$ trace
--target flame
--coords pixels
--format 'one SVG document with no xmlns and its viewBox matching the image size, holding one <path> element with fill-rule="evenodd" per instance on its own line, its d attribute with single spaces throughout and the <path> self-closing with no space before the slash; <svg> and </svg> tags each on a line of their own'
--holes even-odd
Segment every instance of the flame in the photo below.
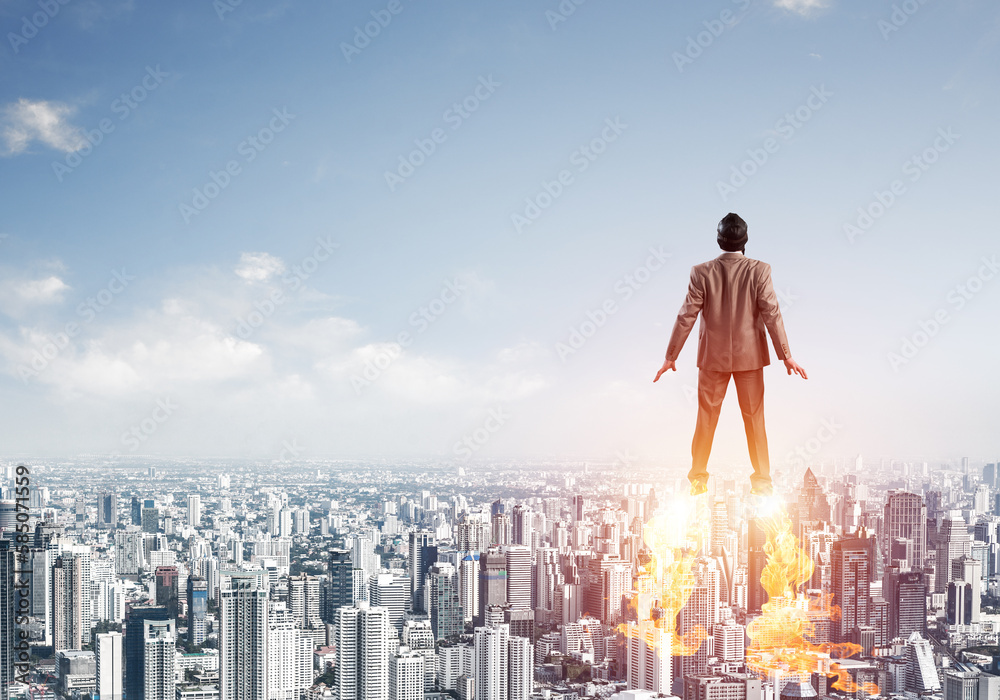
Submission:
<svg viewBox="0 0 1000 700">
<path fill-rule="evenodd" d="M 806 596 L 801 589 L 813 576 L 814 564 L 807 550 L 801 547 L 783 503 L 772 497 L 757 503 L 755 520 L 766 536 L 764 547 L 766 562 L 760 581 L 769 598 L 762 606 L 762 614 L 750 622 L 746 630 L 751 643 L 746 650 L 746 664 L 749 671 L 777 684 L 780 679 L 808 679 L 815 673 L 821 673 L 832 679 L 831 688 L 848 693 L 862 692 L 872 696 L 879 695 L 879 687 L 872 683 L 856 684 L 850 673 L 834 660 L 855 656 L 863 650 L 858 644 L 815 643 L 816 621 L 838 621 L 841 612 L 832 602 L 832 595 Z M 677 628 L 677 617 L 688 601 L 697 583 L 693 568 L 700 551 L 707 549 L 709 517 L 707 499 L 682 498 L 670 503 L 643 527 L 643 540 L 648 550 L 648 557 L 641 561 L 635 593 L 629 603 L 629 622 L 619 625 L 618 630 L 627 638 L 640 638 L 647 644 L 668 649 L 673 656 L 691 656 L 698 652 L 709 632 L 699 624 L 681 634 Z M 663 633 L 653 635 L 653 626 Z"/>
</svg>

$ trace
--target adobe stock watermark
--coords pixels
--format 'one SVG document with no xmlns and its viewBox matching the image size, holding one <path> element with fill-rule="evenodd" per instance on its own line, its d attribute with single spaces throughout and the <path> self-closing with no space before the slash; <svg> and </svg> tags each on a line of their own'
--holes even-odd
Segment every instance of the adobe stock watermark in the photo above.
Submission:
<svg viewBox="0 0 1000 700">
<path fill-rule="evenodd" d="M 272 109 L 273 116 L 265 126 L 239 143 L 236 148 L 237 154 L 243 157 L 242 161 L 235 159 L 230 159 L 220 171 L 209 171 L 208 180 L 202 187 L 193 188 L 191 202 L 179 202 L 178 207 L 185 224 L 190 224 L 192 218 L 198 215 L 228 187 L 236 177 L 242 173 L 244 166 L 254 161 L 260 153 L 273 142 L 277 134 L 282 132 L 295 119 L 295 114 L 289 114 L 286 106 L 279 109 Z"/>
<path fill-rule="evenodd" d="M 71 321 L 65 324 L 62 330 L 47 338 L 43 344 L 33 352 L 29 365 L 18 365 L 17 372 L 23 383 L 27 384 L 30 378 L 38 377 L 73 341 L 82 331 L 84 326 L 96 319 L 136 278 L 126 272 L 125 267 L 120 270 L 112 270 L 109 283 L 95 294 L 88 297 L 76 307 L 76 313 L 82 322 Z"/>
<path fill-rule="evenodd" d="M 510 417 L 501 405 L 489 410 L 487 418 L 483 421 L 482 425 L 466 435 L 460 440 L 456 441 L 453 446 L 453 453 L 461 458 L 468 459 L 490 442 L 491 438 L 506 424 Z"/>
<path fill-rule="evenodd" d="M 71 0 L 39 0 L 37 4 L 40 9 L 29 16 L 23 16 L 20 32 L 8 32 L 7 37 L 14 53 L 18 54 L 21 48 L 29 43 L 60 11 L 62 7 L 68 4 Z"/>
<path fill-rule="evenodd" d="M 282 447 L 277 461 L 282 463 L 289 462 L 300 457 L 304 448 L 297 442 L 297 438 L 294 437 L 289 440 L 284 440 L 282 443 Z"/>
<path fill-rule="evenodd" d="M 156 406 L 148 416 L 138 423 L 130 427 L 128 431 L 124 432 L 121 437 L 122 444 L 128 447 L 130 452 L 134 452 L 143 443 L 156 433 L 159 429 L 174 413 L 179 407 L 168 397 L 157 399 Z"/>
<path fill-rule="evenodd" d="M 393 17 L 400 14 L 404 8 L 400 0 L 390 0 L 384 9 L 370 11 L 373 20 L 354 27 L 354 33 L 352 42 L 341 42 L 340 49 L 347 63 L 351 63 L 354 57 L 360 55 L 383 30 L 391 24 Z"/>
<path fill-rule="evenodd" d="M 403 350 L 411 346 L 417 338 L 428 330 L 469 289 L 458 276 L 451 280 L 446 280 L 438 295 L 411 313 L 407 321 L 414 331 L 402 331 L 397 334 L 394 342 L 385 343 L 373 356 L 366 359 L 360 372 L 351 375 L 350 383 L 356 394 L 360 396 L 365 388 L 376 382 L 402 354 Z"/>
<path fill-rule="evenodd" d="M 753 0 L 731 0 L 740 9 L 738 14 L 728 8 L 721 11 L 717 17 L 702 23 L 705 29 L 692 36 L 686 37 L 686 44 L 683 52 L 673 51 L 672 58 L 679 73 L 683 73 L 685 67 L 694 63 L 723 33 L 732 28 L 745 16 Z"/>
<path fill-rule="evenodd" d="M 950 150 L 961 136 L 953 132 L 952 127 L 937 129 L 937 136 L 931 145 L 907 159 L 902 166 L 902 173 L 905 178 L 894 179 L 884 190 L 876 189 L 873 193 L 873 199 L 867 204 L 857 209 L 857 216 L 854 221 L 843 224 L 843 232 L 852 246 L 857 238 L 871 230 L 876 221 L 880 220 L 908 190 L 906 182 L 915 183 L 935 164 L 940 160 L 942 155 Z"/>
<path fill-rule="evenodd" d="M 109 106 L 110 112 L 118 116 L 119 122 L 126 120 L 164 81 L 170 74 L 161 70 L 158 63 L 155 68 L 147 65 L 145 74 L 132 88 L 113 100 Z M 51 165 L 56 178 L 60 182 L 84 162 L 84 158 L 90 155 L 118 125 L 109 117 L 104 117 L 98 123 L 96 128 L 82 131 L 83 143 L 79 149 L 67 154 L 62 161 L 53 161 Z"/>
<path fill-rule="evenodd" d="M 426 138 L 414 139 L 415 148 L 405 155 L 399 155 L 397 165 L 394 171 L 384 170 L 384 178 L 391 192 L 395 192 L 397 188 L 407 181 L 448 138 L 448 133 L 443 127 L 435 127 Z M 479 76 L 475 88 L 461 100 L 455 102 L 442 113 L 442 120 L 453 131 L 457 131 L 468 118 L 479 109 L 482 104 L 488 100 L 501 85 L 491 75 Z"/>
<path fill-rule="evenodd" d="M 299 291 L 305 283 L 319 268 L 322 263 L 327 261 L 339 248 L 340 244 L 331 240 L 331 236 L 327 235 L 325 239 L 318 236 L 315 240 L 316 245 L 312 253 L 282 273 L 280 278 L 283 288 L 292 293 Z M 249 339 L 258 328 L 291 298 L 280 288 L 273 288 L 267 296 L 253 302 L 253 309 L 244 316 L 236 318 L 236 335 L 244 340 Z"/>
<path fill-rule="evenodd" d="M 910 19 L 914 15 L 929 1 L 927 0 L 904 0 L 903 2 L 892 5 L 892 11 L 887 19 L 881 18 L 877 21 L 877 26 L 884 40 L 888 41 L 890 36 L 901 29 Z"/>
<path fill-rule="evenodd" d="M 842 424 L 837 423 L 835 419 L 821 419 L 821 425 L 814 435 L 801 444 L 794 447 L 786 456 L 786 462 L 791 466 L 799 468 L 808 466 L 810 462 L 822 449 L 824 445 L 832 440 L 843 428 Z"/>
<path fill-rule="evenodd" d="M 989 258 L 981 257 L 981 266 L 963 282 L 950 289 L 945 296 L 946 305 L 939 307 L 928 319 L 920 319 L 917 324 L 918 330 L 907 336 L 902 337 L 898 352 L 888 352 L 887 359 L 894 372 L 898 372 L 900 368 L 914 359 L 925 346 L 943 330 L 944 326 L 952 320 L 954 314 L 966 307 L 1000 271 L 1000 264 L 995 253 Z"/>
<path fill-rule="evenodd" d="M 586 0 L 561 0 L 555 10 L 550 9 L 545 11 L 545 17 L 548 22 L 550 27 L 553 32 L 557 30 L 560 24 L 567 21 L 576 12 L 578 7 L 585 4 Z"/>
<path fill-rule="evenodd" d="M 577 325 L 571 326 L 566 342 L 558 342 L 555 349 L 560 360 L 565 364 L 570 356 L 574 355 L 621 309 L 621 305 L 629 300 L 652 279 L 654 273 L 662 269 L 671 256 L 660 247 L 649 247 L 649 254 L 644 263 L 614 283 L 613 290 L 615 294 L 606 298 L 594 309 L 588 309 L 585 313 L 586 319 Z"/>
<path fill-rule="evenodd" d="M 749 148 L 746 152 L 749 157 L 738 165 L 731 165 L 729 180 L 718 180 L 716 184 L 717 190 L 724 203 L 746 185 L 750 178 L 757 174 L 781 148 L 784 142 L 789 141 L 816 113 L 822 109 L 834 94 L 821 84 L 819 87 L 811 86 L 809 95 L 800 105 L 776 121 L 773 130 L 781 137 L 781 141 L 774 137 L 768 137 L 756 148 Z"/>
<path fill-rule="evenodd" d="M 594 137 L 589 143 L 582 145 L 571 153 L 569 159 L 570 165 L 575 167 L 561 170 L 552 181 L 542 181 L 540 190 L 533 196 L 526 197 L 524 210 L 511 214 L 511 221 L 517 233 L 521 233 L 526 227 L 531 225 L 558 199 L 575 183 L 577 175 L 586 171 L 607 149 L 609 144 L 614 142 L 628 129 L 628 125 L 622 123 L 620 116 L 605 119 L 605 125 L 598 136 Z"/>
</svg>

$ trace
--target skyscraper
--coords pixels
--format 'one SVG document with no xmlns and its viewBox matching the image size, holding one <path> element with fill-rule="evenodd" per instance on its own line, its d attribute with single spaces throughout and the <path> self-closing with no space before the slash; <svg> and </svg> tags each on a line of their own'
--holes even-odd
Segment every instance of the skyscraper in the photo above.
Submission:
<svg viewBox="0 0 1000 700">
<path fill-rule="evenodd" d="M 883 585 L 883 595 L 889 603 L 889 623 L 888 636 L 890 640 L 897 638 L 907 638 L 914 632 L 924 633 L 926 623 L 926 604 L 927 588 L 923 572 L 908 572 L 891 569 L 886 573 Z"/>
<path fill-rule="evenodd" d="M 311 685 L 313 680 L 312 668 L 313 640 L 302 630 L 299 619 L 291 613 L 283 603 L 272 603 L 269 612 L 269 623 L 267 650 L 268 656 L 268 700 L 300 700 Z"/>
<path fill-rule="evenodd" d="M 331 549 L 329 556 L 329 575 L 325 590 L 324 621 L 332 622 L 335 618 L 336 610 L 344 606 L 352 606 L 355 602 L 352 554 L 350 550 L 342 549 Z"/>
<path fill-rule="evenodd" d="M 143 621 L 144 675 L 143 679 L 144 691 L 144 700 L 174 700 L 175 689 L 176 663 L 175 659 L 176 649 L 176 621 L 172 619 L 161 621 L 147 619 Z"/>
<path fill-rule="evenodd" d="M 156 592 L 156 604 L 166 607 L 169 617 L 176 619 L 178 611 L 179 583 L 179 573 L 176 566 L 160 566 L 155 569 Z"/>
<path fill-rule="evenodd" d="M 626 648 L 626 667 L 627 687 L 631 690 L 645 690 L 667 695 L 671 694 L 671 651 L 670 636 L 652 619 L 642 619 L 637 622 L 627 622 L 625 640 Z"/>
<path fill-rule="evenodd" d="M 869 540 L 860 538 L 852 538 L 834 542 L 831 556 L 832 566 L 833 604 L 838 606 L 841 612 L 839 620 L 833 623 L 834 640 L 838 642 L 850 642 L 855 629 L 869 625 L 870 586 L 869 581 Z"/>
<path fill-rule="evenodd" d="M 509 672 L 509 630 L 507 624 L 499 624 L 492 626 L 475 628 L 474 639 L 474 658 L 475 700 L 508 700 Z"/>
<path fill-rule="evenodd" d="M 436 562 L 430 568 L 426 577 L 424 592 L 428 604 L 432 630 L 437 639 L 442 640 L 459 635 L 464 631 L 464 617 L 460 603 L 457 571 L 451 563 Z"/>
<path fill-rule="evenodd" d="M 766 565 L 767 556 L 764 550 L 766 542 L 766 534 L 763 528 L 756 519 L 749 519 L 748 524 L 748 558 L 747 581 L 747 611 L 752 614 L 761 614 L 763 603 L 767 602 L 768 596 L 761 583 L 761 576 Z"/>
<path fill-rule="evenodd" d="M 505 554 L 498 548 L 491 547 L 486 553 L 481 553 L 479 558 L 480 568 L 479 599 L 479 608 L 475 620 L 475 625 L 480 626 L 484 625 L 486 609 L 492 606 L 502 606 L 507 604 L 507 560 Z"/>
<path fill-rule="evenodd" d="M 288 578 L 288 609 L 299 628 L 321 628 L 321 621 L 319 613 L 320 607 L 319 580 L 315 577 L 304 574 Z"/>
<path fill-rule="evenodd" d="M 123 700 L 123 681 L 124 661 L 123 638 L 122 634 L 118 632 L 111 632 L 96 635 L 95 646 L 96 668 L 96 693 L 101 700 Z"/>
<path fill-rule="evenodd" d="M 104 529 L 116 529 L 118 524 L 117 513 L 117 499 L 115 491 L 103 491 L 99 494 L 97 508 L 97 527 Z"/>
<path fill-rule="evenodd" d="M 131 607 L 126 618 L 124 645 L 125 661 L 125 679 L 124 684 L 125 696 L 130 700 L 145 700 L 145 651 L 144 634 L 146 621 L 169 621 L 166 606 L 139 605 Z"/>
<path fill-rule="evenodd" d="M 201 523 L 201 499 L 199 494 L 189 494 L 187 500 L 187 517 L 188 525 L 195 528 L 200 527 Z"/>
<path fill-rule="evenodd" d="M 408 568 L 411 586 L 411 600 L 414 611 L 427 612 L 427 606 L 423 594 L 426 574 L 430 567 L 437 560 L 437 549 L 435 545 L 434 533 L 426 531 L 414 531 L 409 534 Z"/>
<path fill-rule="evenodd" d="M 267 646 L 268 622 L 266 571 L 223 571 L 220 595 L 220 633 L 219 638 L 220 660 L 220 700 L 268 700 Z"/>
<path fill-rule="evenodd" d="M 528 638 L 517 636 L 510 636 L 508 640 L 508 700 L 528 700 L 533 690 L 534 652 L 534 646 Z"/>
<path fill-rule="evenodd" d="M 531 551 L 529 547 L 521 545 L 513 545 L 505 547 L 507 579 L 507 604 L 516 608 L 533 609 L 532 600 L 532 573 Z"/>
<path fill-rule="evenodd" d="M 401 633 L 406 613 L 410 608 L 410 581 L 404 577 L 397 577 L 390 573 L 384 573 L 371 576 L 369 590 L 369 601 L 371 606 L 385 608 L 388 613 L 390 625 Z"/>
<path fill-rule="evenodd" d="M 424 696 L 424 677 L 425 657 L 402 646 L 398 652 L 389 657 L 388 700 L 422 700 Z"/>
<path fill-rule="evenodd" d="M 80 559 L 70 554 L 63 554 L 56 559 L 52 573 L 53 599 L 52 630 L 55 650 L 70 650 L 82 648 L 83 617 L 83 578 L 82 563 Z"/>
<path fill-rule="evenodd" d="M 336 700 L 389 700 L 389 641 L 392 634 L 388 609 L 380 607 L 372 607 L 362 601 L 354 606 L 339 608 L 336 619 L 337 633 L 336 639 L 337 659 L 335 668 L 333 693 Z"/>
<path fill-rule="evenodd" d="M 899 491 L 891 491 L 888 495 L 884 516 L 885 538 L 882 546 L 886 548 L 897 539 L 905 539 L 911 543 L 908 549 L 909 556 L 906 562 L 907 567 L 912 571 L 922 570 L 926 557 L 927 535 L 926 527 L 927 521 L 927 510 L 921 495 Z"/>
<path fill-rule="evenodd" d="M 187 581 L 187 592 L 188 642 L 192 645 L 200 645 L 206 640 L 206 624 L 208 593 L 207 579 L 192 574 Z"/>
</svg>

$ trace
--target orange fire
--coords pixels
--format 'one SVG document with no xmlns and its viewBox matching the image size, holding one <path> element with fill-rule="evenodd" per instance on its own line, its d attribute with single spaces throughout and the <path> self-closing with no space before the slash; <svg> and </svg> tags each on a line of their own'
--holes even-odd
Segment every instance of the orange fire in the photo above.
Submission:
<svg viewBox="0 0 1000 700">
<path fill-rule="evenodd" d="M 813 575 L 814 563 L 792 532 L 791 520 L 781 505 L 756 518 L 766 535 L 765 547 L 766 563 L 760 581 L 770 600 L 762 605 L 762 613 L 746 627 L 750 643 L 746 651 L 746 663 L 749 670 L 766 680 L 792 676 L 807 678 L 814 673 L 822 673 L 833 679 L 832 688 L 844 692 L 878 695 L 880 689 L 873 683 L 857 684 L 848 672 L 832 659 L 853 657 L 863 649 L 857 644 L 815 643 L 816 621 L 839 619 L 839 609 L 831 603 L 831 596 L 809 597 L 801 590 Z M 675 503 L 645 524 L 642 535 L 650 556 L 642 565 L 637 580 L 636 593 L 630 603 L 632 619 L 651 621 L 663 632 L 661 645 L 668 645 L 671 655 L 690 656 L 697 652 L 709 633 L 698 624 L 681 636 L 677 629 L 677 615 L 688 601 L 696 584 L 693 566 L 709 536 L 706 527 L 710 520 L 706 503 L 693 504 L 691 498 Z M 640 636 L 650 644 L 649 625 L 625 623 L 617 629 L 626 636 Z"/>
</svg>

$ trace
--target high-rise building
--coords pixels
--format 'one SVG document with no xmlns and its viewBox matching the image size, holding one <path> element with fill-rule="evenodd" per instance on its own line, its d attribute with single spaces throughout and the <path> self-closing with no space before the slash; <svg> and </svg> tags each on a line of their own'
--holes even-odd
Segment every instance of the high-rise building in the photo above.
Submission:
<svg viewBox="0 0 1000 700">
<path fill-rule="evenodd" d="M 949 625 L 968 625 L 979 622 L 980 617 L 982 570 L 981 561 L 972 557 L 964 556 L 953 560 L 951 578 L 947 588 L 947 620 Z"/>
<path fill-rule="evenodd" d="M 430 568 L 427 574 L 424 592 L 428 604 L 431 626 L 436 639 L 443 640 L 459 635 L 464 631 L 464 617 L 460 603 L 457 571 L 451 563 L 436 562 Z"/>
<path fill-rule="evenodd" d="M 333 693 L 335 700 L 389 700 L 389 653 L 390 637 L 393 633 L 389 618 L 389 610 L 381 607 L 371 607 L 368 603 L 360 602 L 351 607 L 343 607 L 338 610 L 336 622 L 336 637 L 337 659 L 335 668 Z"/>
<path fill-rule="evenodd" d="M 942 520 L 936 534 L 935 543 L 936 554 L 934 592 L 946 592 L 948 583 L 953 580 L 951 576 L 952 570 L 952 562 L 962 557 L 971 555 L 971 540 L 965 523 L 960 514 L 952 512 L 945 516 Z"/>
<path fill-rule="evenodd" d="M 869 540 L 861 538 L 851 538 L 835 542 L 831 551 L 833 604 L 839 607 L 841 612 L 839 619 L 833 623 L 834 642 L 850 642 L 855 629 L 869 626 L 870 585 L 869 580 Z"/>
<path fill-rule="evenodd" d="M 533 609 L 532 600 L 532 570 L 531 551 L 530 547 L 521 545 L 512 545 L 505 548 L 507 578 L 507 604 L 516 608 Z"/>
<path fill-rule="evenodd" d="M 726 662 L 742 662 L 745 657 L 745 643 L 746 635 L 744 626 L 737 623 L 731 618 L 715 626 L 713 634 L 714 640 L 714 654 L 720 660 Z"/>
<path fill-rule="evenodd" d="M 929 641 L 917 632 L 913 632 L 907 640 L 905 655 L 905 673 L 904 690 L 920 695 L 941 691 L 941 686 L 935 665 L 934 656 Z"/>
<path fill-rule="evenodd" d="M 533 689 L 534 655 L 534 646 L 528 638 L 517 636 L 510 636 L 508 640 L 508 692 L 507 697 L 511 700 L 529 700 Z"/>
<path fill-rule="evenodd" d="M 197 494 L 189 494 L 187 500 L 187 519 L 188 525 L 194 528 L 200 527 L 202 514 L 201 510 L 201 497 Z"/>
<path fill-rule="evenodd" d="M 351 550 L 341 549 L 331 549 L 329 556 L 329 574 L 325 589 L 324 621 L 331 622 L 335 619 L 336 610 L 345 606 L 353 606 L 356 600 L 354 592 L 354 581 L 352 555 Z"/>
<path fill-rule="evenodd" d="M 382 573 L 371 577 L 369 588 L 369 601 L 372 607 L 385 608 L 388 612 L 390 625 L 401 633 L 406 613 L 410 608 L 410 581 L 404 577 L 397 577 L 390 573 Z"/>
<path fill-rule="evenodd" d="M 884 521 L 885 535 L 883 544 L 886 548 L 897 539 L 903 539 L 909 542 L 906 565 L 909 570 L 918 571 L 923 569 L 926 557 L 927 535 L 927 510 L 922 497 L 917 494 L 898 491 L 890 491 L 884 511 Z"/>
<path fill-rule="evenodd" d="M 131 499 L 130 508 L 131 524 L 137 526 L 141 526 L 142 522 L 142 508 L 141 501 L 138 496 L 133 496 Z"/>
<path fill-rule="evenodd" d="M 115 531 L 115 571 L 120 576 L 137 576 L 143 567 L 145 556 L 145 542 L 142 530 L 129 528 Z"/>
<path fill-rule="evenodd" d="M 116 529 L 118 524 L 117 513 L 117 497 L 115 491 L 103 491 L 99 494 L 97 508 L 97 524 L 99 528 L 106 529 Z"/>
<path fill-rule="evenodd" d="M 651 619 L 643 619 L 638 622 L 626 622 L 625 642 L 626 646 L 626 669 L 627 687 L 631 690 L 641 690 L 670 695 L 672 682 L 671 671 L 671 649 L 670 636 Z"/>
<path fill-rule="evenodd" d="M 174 700 L 176 672 L 176 621 L 172 619 L 161 621 L 146 619 L 143 623 L 143 687 L 143 700 Z"/>
<path fill-rule="evenodd" d="M 427 571 L 437 558 L 437 550 L 433 533 L 426 531 L 414 531 L 409 534 L 408 568 L 411 586 L 411 602 L 415 611 L 428 612 L 426 602 L 423 595 Z"/>
<path fill-rule="evenodd" d="M 505 554 L 498 548 L 491 548 L 486 552 L 480 554 L 479 607 L 475 620 L 476 626 L 482 626 L 485 620 L 487 608 L 491 606 L 504 606 L 507 602 L 507 560 Z"/>
<path fill-rule="evenodd" d="M 14 679 L 15 650 L 15 599 L 20 597 L 15 592 L 15 556 L 13 540 L 3 538 L 0 542 L 0 700 L 8 700 L 10 696 L 10 686 Z"/>
<path fill-rule="evenodd" d="M 53 599 L 52 630 L 55 650 L 70 650 L 82 648 L 83 626 L 83 575 L 81 559 L 71 554 L 64 554 L 56 558 L 52 573 Z"/>
<path fill-rule="evenodd" d="M 767 562 L 767 556 L 764 550 L 766 542 L 766 532 L 757 519 L 749 519 L 748 524 L 747 609 L 750 614 L 761 614 L 763 604 L 769 599 L 761 583 L 761 577 Z"/>
<path fill-rule="evenodd" d="M 400 647 L 399 651 L 389 657 L 388 700 L 422 700 L 424 696 L 425 657 L 405 647 Z"/>
<path fill-rule="evenodd" d="M 479 553 L 469 552 L 462 557 L 459 563 L 458 573 L 460 604 L 463 610 L 464 621 L 468 624 L 472 622 L 479 609 Z"/>
<path fill-rule="evenodd" d="M 269 612 L 269 622 L 267 650 L 268 654 L 268 700 L 300 700 L 312 685 L 313 677 L 312 670 L 313 640 L 304 630 L 300 629 L 299 619 L 291 613 L 283 603 L 272 603 Z"/>
<path fill-rule="evenodd" d="M 155 571 L 156 591 L 156 604 L 166 607 L 169 617 L 176 619 L 178 611 L 179 583 L 179 573 L 176 566 L 158 566 Z"/>
<path fill-rule="evenodd" d="M 206 579 L 200 576 L 190 575 L 187 580 L 187 590 L 186 594 L 187 602 L 188 642 L 192 645 L 200 645 L 206 640 L 206 625 L 208 594 L 208 583 Z"/>
<path fill-rule="evenodd" d="M 124 644 L 125 669 L 124 692 L 128 700 L 145 700 L 145 652 L 144 633 L 146 621 L 169 621 L 166 606 L 136 605 L 129 610 L 126 618 Z"/>
<path fill-rule="evenodd" d="M 924 633 L 926 622 L 926 608 L 927 588 L 924 574 L 920 572 L 895 570 L 890 568 L 886 573 L 883 583 L 883 595 L 889 603 L 889 614 L 888 639 L 907 638 L 914 632 Z"/>
<path fill-rule="evenodd" d="M 319 579 L 304 573 L 288 578 L 288 608 L 298 627 L 303 628 L 318 628 L 322 626 L 320 615 L 320 588 Z"/>
<path fill-rule="evenodd" d="M 123 696 L 124 661 L 123 636 L 120 632 L 109 632 L 96 635 L 95 646 L 96 668 L 96 693 L 100 700 L 122 700 Z"/>
<path fill-rule="evenodd" d="M 220 594 L 220 631 L 219 638 L 220 660 L 220 700 L 268 700 L 267 646 L 268 630 L 268 604 L 267 574 L 264 570 L 250 571 L 227 571 L 222 573 L 222 584 Z"/>
<path fill-rule="evenodd" d="M 503 623 L 496 625 L 476 628 L 474 635 L 474 660 L 475 700 L 508 700 L 509 676 L 509 627 Z"/>
<path fill-rule="evenodd" d="M 434 690 L 437 672 L 437 657 L 435 639 L 429 620 L 405 620 L 401 640 L 401 645 L 407 647 L 412 651 L 423 656 L 425 660 L 424 669 L 424 690 L 429 691 Z"/>
</svg>

